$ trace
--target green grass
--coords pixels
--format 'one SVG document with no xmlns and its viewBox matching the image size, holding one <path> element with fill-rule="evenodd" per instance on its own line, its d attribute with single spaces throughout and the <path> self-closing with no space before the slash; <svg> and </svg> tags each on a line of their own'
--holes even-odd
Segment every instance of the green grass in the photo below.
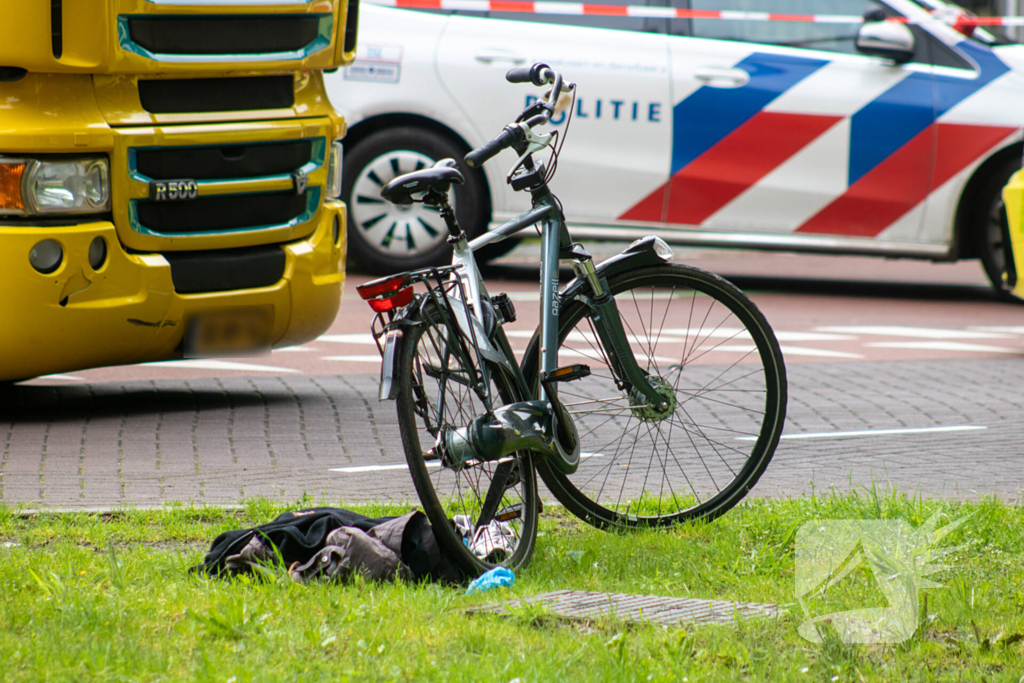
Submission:
<svg viewBox="0 0 1024 683">
<path fill-rule="evenodd" d="M 1024 509 L 995 501 L 955 504 L 871 493 L 747 502 L 714 523 L 626 535 L 594 531 L 554 507 L 545 512 L 536 554 L 511 590 L 467 597 L 460 588 L 409 584 L 295 585 L 282 573 L 267 581 L 210 579 L 189 574 L 215 536 L 223 530 L 266 522 L 286 507 L 261 500 L 250 501 L 242 512 L 180 506 L 157 511 L 128 510 L 112 515 L 67 514 L 26 517 L 0 506 L 0 679 L 14 681 L 249 681 L 334 680 L 554 681 L 565 680 L 706 681 L 737 680 L 852 681 L 1019 681 L 1024 671 Z M 809 519 L 904 518 L 916 527 L 938 510 L 945 521 L 976 513 L 942 544 L 966 546 L 946 560 L 952 568 L 931 577 L 948 586 L 928 592 L 920 627 L 912 639 L 900 645 L 846 645 L 831 638 L 821 645 L 804 641 L 795 631 L 802 618 L 798 608 L 782 619 L 718 626 L 674 628 L 625 624 L 612 619 L 580 624 L 558 621 L 540 608 L 517 609 L 510 618 L 465 614 L 468 605 L 559 589 L 591 590 L 792 604 L 796 529 Z M 399 513 L 405 508 L 362 506 L 364 514 Z"/>
</svg>

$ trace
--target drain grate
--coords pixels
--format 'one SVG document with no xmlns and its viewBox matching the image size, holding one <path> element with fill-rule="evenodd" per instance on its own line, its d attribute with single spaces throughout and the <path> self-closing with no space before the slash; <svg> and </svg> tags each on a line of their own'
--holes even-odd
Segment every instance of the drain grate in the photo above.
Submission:
<svg viewBox="0 0 1024 683">
<path fill-rule="evenodd" d="M 786 613 L 785 609 L 773 604 L 746 603 L 657 596 L 563 590 L 539 594 L 498 604 L 488 604 L 471 607 L 467 612 L 509 615 L 511 609 L 526 606 L 543 606 L 549 616 L 578 621 L 589 621 L 609 617 L 636 623 L 652 623 L 667 626 L 677 626 L 683 624 L 730 624 L 739 619 L 776 617 Z"/>
</svg>

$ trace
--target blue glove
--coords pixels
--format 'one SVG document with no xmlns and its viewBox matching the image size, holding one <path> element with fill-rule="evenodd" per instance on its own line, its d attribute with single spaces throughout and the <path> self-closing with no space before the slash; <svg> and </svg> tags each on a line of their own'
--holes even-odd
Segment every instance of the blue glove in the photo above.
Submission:
<svg viewBox="0 0 1024 683">
<path fill-rule="evenodd" d="M 466 594 L 469 595 L 480 592 L 485 592 L 500 587 L 511 586 L 514 582 L 515 577 L 512 571 L 504 567 L 496 567 L 483 574 L 471 583 L 468 588 Z"/>
</svg>

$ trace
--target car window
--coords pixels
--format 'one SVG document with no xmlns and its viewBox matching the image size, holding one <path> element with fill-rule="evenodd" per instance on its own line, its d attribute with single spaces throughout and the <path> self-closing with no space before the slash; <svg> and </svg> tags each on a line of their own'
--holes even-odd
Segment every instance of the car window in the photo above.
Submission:
<svg viewBox="0 0 1024 683">
<path fill-rule="evenodd" d="M 855 38 L 860 24 L 834 24 L 788 21 L 753 21 L 710 19 L 680 19 L 671 21 L 670 31 L 676 35 L 721 39 L 855 54 Z M 698 10 L 766 12 L 803 15 L 824 14 L 862 16 L 868 11 L 881 10 L 889 14 L 893 12 L 875 0 L 673 0 L 673 7 Z"/>
</svg>

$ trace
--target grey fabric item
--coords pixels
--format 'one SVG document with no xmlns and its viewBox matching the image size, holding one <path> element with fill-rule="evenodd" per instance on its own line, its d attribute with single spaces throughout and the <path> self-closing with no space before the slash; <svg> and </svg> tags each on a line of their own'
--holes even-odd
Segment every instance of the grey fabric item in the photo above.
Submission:
<svg viewBox="0 0 1024 683">
<path fill-rule="evenodd" d="M 304 564 L 294 563 L 289 568 L 289 575 L 297 582 L 304 583 L 311 580 L 349 581 L 355 573 L 369 580 L 392 581 L 396 578 L 411 579 L 413 574 L 400 560 L 398 555 L 380 540 L 354 527 L 342 527 L 331 531 L 327 538 L 326 545 Z M 400 548 L 401 536 L 399 531 L 398 539 Z"/>
<path fill-rule="evenodd" d="M 406 530 L 406 526 L 416 517 L 421 513 L 415 511 L 380 524 L 374 527 L 368 531 L 368 535 L 378 540 L 394 553 L 400 557 L 403 550 L 402 545 Z"/>
<path fill-rule="evenodd" d="M 397 518 L 385 517 L 374 519 L 340 508 L 319 507 L 282 513 L 274 521 L 252 528 L 226 531 L 217 536 L 203 562 L 191 570 L 216 576 L 244 574 L 273 574 L 275 566 L 282 566 L 293 572 L 296 579 L 305 581 L 313 577 L 344 580 L 355 574 L 381 580 L 392 580 L 396 577 L 407 577 L 414 581 L 462 582 L 467 576 L 440 551 L 428 520 L 422 512 L 414 511 Z"/>
<path fill-rule="evenodd" d="M 265 565 L 271 561 L 273 557 L 273 551 L 260 538 L 253 536 L 247 544 L 239 553 L 229 556 L 225 560 L 226 568 L 230 571 L 235 572 L 239 572 L 257 565 Z"/>
</svg>

